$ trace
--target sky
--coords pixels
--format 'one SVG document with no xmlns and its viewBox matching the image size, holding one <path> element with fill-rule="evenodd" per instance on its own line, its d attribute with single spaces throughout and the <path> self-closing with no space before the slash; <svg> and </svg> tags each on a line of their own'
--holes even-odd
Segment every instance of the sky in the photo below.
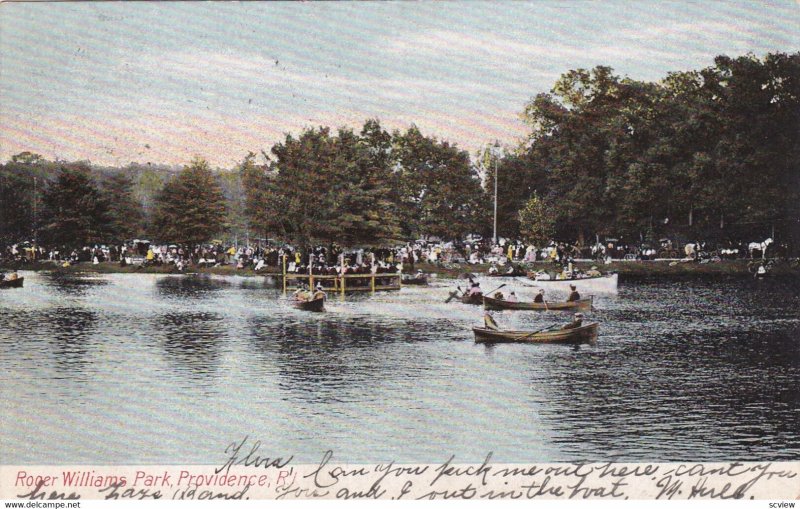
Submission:
<svg viewBox="0 0 800 509">
<path fill-rule="evenodd" d="M 541 1 L 510 1 L 269 3 L 265 2 L 58 2 L 0 3 L 0 161 L 27 149 L 52 160 L 89 160 L 95 164 L 122 166 L 132 162 L 183 165 L 198 155 L 221 167 L 233 167 L 250 152 L 267 151 L 287 133 L 298 135 L 304 128 L 322 126 L 360 128 L 367 119 L 378 118 L 386 129 L 405 129 L 415 123 L 424 133 L 455 144 L 471 153 L 494 140 L 513 147 L 527 130 L 518 115 L 533 96 L 550 90 L 558 77 L 570 69 L 609 65 L 621 76 L 655 82 L 671 71 L 699 69 L 712 65 L 715 56 L 800 51 L 800 3 L 796 0 L 767 2 Z"/>
</svg>

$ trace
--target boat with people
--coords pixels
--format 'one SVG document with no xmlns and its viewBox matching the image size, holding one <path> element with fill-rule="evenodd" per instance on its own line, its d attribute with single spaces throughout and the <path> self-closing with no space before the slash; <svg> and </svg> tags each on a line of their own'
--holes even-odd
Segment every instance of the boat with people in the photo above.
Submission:
<svg viewBox="0 0 800 509">
<path fill-rule="evenodd" d="M 548 274 L 544 272 L 539 272 L 535 273 L 528 273 L 528 278 L 536 282 L 537 286 L 548 289 L 552 289 L 569 291 L 571 286 L 575 286 L 579 292 L 590 293 L 616 293 L 618 285 L 618 273 L 613 273 L 596 276 L 578 276 L 567 278 L 553 278 Z"/>
<path fill-rule="evenodd" d="M 20 277 L 13 279 L 4 279 L 0 280 L 0 289 L 11 288 L 22 288 L 24 281 L 24 277 Z"/>
<path fill-rule="evenodd" d="M 483 295 L 479 293 L 475 294 L 465 293 L 460 298 L 461 302 L 465 304 L 478 305 L 483 305 Z"/>
<path fill-rule="evenodd" d="M 294 306 L 298 309 L 306 311 L 316 312 L 320 312 L 324 311 L 324 306 L 325 296 L 320 296 L 310 300 L 298 300 L 294 301 Z"/>
<path fill-rule="evenodd" d="M 506 330 L 493 329 L 488 327 L 473 327 L 476 343 L 557 343 L 570 344 L 593 343 L 597 340 L 599 324 L 594 322 L 576 328 L 552 330 L 530 331 Z"/>
<path fill-rule="evenodd" d="M 483 298 L 483 302 L 485 309 L 490 310 L 563 310 L 571 311 L 578 310 L 587 311 L 592 309 L 593 298 L 590 294 L 589 298 L 566 302 L 517 302 L 485 296 Z"/>
<path fill-rule="evenodd" d="M 401 285 L 428 285 L 428 278 L 427 274 L 419 272 L 414 275 L 403 275 L 401 279 Z"/>
</svg>

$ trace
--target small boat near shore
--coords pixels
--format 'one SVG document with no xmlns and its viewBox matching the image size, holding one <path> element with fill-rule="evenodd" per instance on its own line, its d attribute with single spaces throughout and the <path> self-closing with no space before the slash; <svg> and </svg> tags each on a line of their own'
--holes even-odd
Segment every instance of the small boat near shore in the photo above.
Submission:
<svg viewBox="0 0 800 509">
<path fill-rule="evenodd" d="M 423 274 L 424 275 L 420 275 L 414 276 L 406 275 L 401 278 L 401 285 L 428 285 L 428 276 Z"/>
<path fill-rule="evenodd" d="M 618 284 L 618 274 L 616 273 L 593 277 L 565 279 L 542 279 L 539 273 L 528 273 L 528 278 L 535 281 L 536 285 L 542 288 L 549 289 L 554 289 L 566 291 L 570 291 L 570 285 L 575 285 L 578 292 L 591 293 L 616 293 Z"/>
<path fill-rule="evenodd" d="M 24 277 L 19 277 L 19 278 L 8 280 L 6 279 L 0 280 L 0 289 L 11 288 L 23 288 Z"/>
<path fill-rule="evenodd" d="M 315 312 L 320 312 L 324 311 L 324 305 L 325 297 L 319 297 L 314 299 L 306 301 L 302 300 L 298 300 L 293 303 L 296 308 L 301 310 Z"/>
<path fill-rule="evenodd" d="M 473 327 L 476 343 L 558 343 L 569 344 L 594 343 L 598 336 L 598 322 L 593 322 L 574 329 L 533 331 L 496 330 L 484 327 Z"/>
<path fill-rule="evenodd" d="M 490 310 L 565 310 L 569 311 L 576 310 L 586 311 L 591 310 L 593 301 L 592 295 L 588 298 L 570 302 L 546 302 L 542 303 L 532 302 L 512 302 L 505 300 L 483 296 L 483 302 L 485 309 Z"/>
</svg>

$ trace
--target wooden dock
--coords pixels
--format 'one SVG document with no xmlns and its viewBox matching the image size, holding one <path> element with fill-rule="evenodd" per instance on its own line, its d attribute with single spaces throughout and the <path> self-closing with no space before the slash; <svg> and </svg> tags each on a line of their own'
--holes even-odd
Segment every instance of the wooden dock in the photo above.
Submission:
<svg viewBox="0 0 800 509">
<path fill-rule="evenodd" d="M 402 276 L 400 272 L 396 273 L 344 274 L 325 275 L 306 273 L 289 273 L 286 269 L 286 257 L 284 257 L 282 266 L 283 288 L 284 292 L 298 287 L 300 283 L 305 283 L 310 288 L 314 288 L 317 283 L 321 284 L 325 290 L 342 293 L 349 292 L 365 292 L 401 290 L 402 286 Z"/>
</svg>

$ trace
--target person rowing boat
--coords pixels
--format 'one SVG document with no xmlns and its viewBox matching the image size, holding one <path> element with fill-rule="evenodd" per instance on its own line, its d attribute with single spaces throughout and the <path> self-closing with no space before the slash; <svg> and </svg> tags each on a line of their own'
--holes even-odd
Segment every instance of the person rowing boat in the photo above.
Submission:
<svg viewBox="0 0 800 509">
<path fill-rule="evenodd" d="M 576 286 L 571 284 L 570 286 L 571 292 L 568 298 L 567 297 L 567 302 L 572 302 L 580 300 L 580 295 L 576 288 Z"/>
</svg>

